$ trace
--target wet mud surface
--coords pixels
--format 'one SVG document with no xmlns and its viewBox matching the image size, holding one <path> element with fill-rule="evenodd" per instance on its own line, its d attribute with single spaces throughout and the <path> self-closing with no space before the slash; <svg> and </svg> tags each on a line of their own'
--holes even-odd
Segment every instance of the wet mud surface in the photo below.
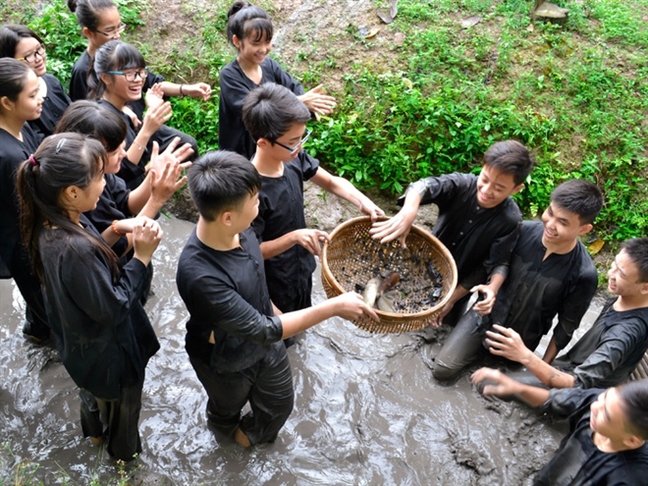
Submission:
<svg viewBox="0 0 648 486">
<path fill-rule="evenodd" d="M 516 403 L 485 400 L 470 384 L 466 373 L 450 384 L 439 384 L 430 376 L 434 358 L 448 329 L 385 335 L 370 334 L 341 319 L 331 319 L 297 337 L 297 344 L 289 349 L 296 391 L 296 408 L 275 443 L 257 446 L 247 451 L 208 430 L 204 413 L 206 398 L 184 352 L 184 325 L 187 315 L 175 286 L 175 264 L 193 224 L 162 218 L 166 236 L 155 257 L 154 295 L 146 306 L 162 346 L 147 368 L 140 429 L 145 449 L 139 460 L 143 479 L 160 473 L 172 481 L 156 479 L 143 484 L 296 485 L 310 484 L 333 485 L 528 485 L 533 475 L 551 456 L 566 428 Z M 13 476 L 20 461 L 40 464 L 32 477 L 47 484 L 58 484 L 65 478 L 84 485 L 92 478 L 115 478 L 117 474 L 103 451 L 81 438 L 77 392 L 53 349 L 26 343 L 20 332 L 22 301 L 12 281 L 0 281 L 0 418 L 1 442 L 7 445 L 0 453 L 0 482 Z M 314 302 L 325 298 L 317 272 Z"/>
</svg>

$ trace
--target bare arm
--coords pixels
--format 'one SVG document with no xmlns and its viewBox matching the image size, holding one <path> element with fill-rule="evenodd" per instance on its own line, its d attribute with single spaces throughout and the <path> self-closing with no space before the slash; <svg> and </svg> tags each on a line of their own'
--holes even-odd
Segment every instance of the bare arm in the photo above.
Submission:
<svg viewBox="0 0 648 486">
<path fill-rule="evenodd" d="M 337 176 L 333 176 L 325 170 L 320 167 L 311 179 L 316 184 L 326 190 L 350 202 L 360 209 L 361 212 L 371 217 L 374 222 L 377 218 L 385 215 L 384 211 L 374 204 L 373 201 L 359 191 L 352 183 L 345 179 Z"/>
<path fill-rule="evenodd" d="M 535 387 L 523 384 L 507 376 L 498 370 L 487 368 L 480 368 L 471 375 L 471 382 L 476 385 L 482 384 L 483 386 L 481 393 L 486 396 L 515 396 L 527 404 L 535 408 L 541 406 L 549 397 L 550 391 L 543 388 Z"/>
<path fill-rule="evenodd" d="M 321 251 L 321 243 L 325 241 L 330 241 L 329 235 L 325 232 L 320 230 L 306 228 L 293 231 L 273 240 L 265 241 L 260 244 L 261 250 L 264 260 L 274 257 L 284 252 L 296 244 L 300 245 L 307 249 L 312 254 L 319 255 Z"/>
<path fill-rule="evenodd" d="M 367 306 L 360 295 L 354 292 L 349 292 L 310 307 L 300 310 L 279 315 L 283 329 L 282 339 L 286 339 L 299 333 L 327 319 L 336 315 L 348 320 L 352 320 L 364 315 L 372 319 L 377 321 L 378 317 L 374 310 Z"/>
<path fill-rule="evenodd" d="M 490 347 L 490 352 L 495 355 L 504 357 L 522 364 L 547 386 L 554 388 L 570 388 L 574 386 L 575 380 L 572 375 L 561 371 L 555 368 L 546 362 L 526 347 L 523 342 L 519 334 L 511 329 L 497 325 L 493 325 L 493 329 L 498 332 L 486 331 L 486 342 Z"/>
<path fill-rule="evenodd" d="M 551 364 L 557 355 L 558 353 L 558 349 L 555 341 L 555 337 L 553 335 L 543 357 L 543 361 L 549 364 Z"/>
</svg>

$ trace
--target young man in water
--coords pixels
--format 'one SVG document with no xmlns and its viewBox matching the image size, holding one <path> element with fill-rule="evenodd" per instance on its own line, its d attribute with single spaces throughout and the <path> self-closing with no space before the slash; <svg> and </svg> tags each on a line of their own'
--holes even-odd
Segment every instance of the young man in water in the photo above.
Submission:
<svg viewBox="0 0 648 486">
<path fill-rule="evenodd" d="M 517 205 L 511 197 L 524 187 L 524 182 L 534 166 L 534 158 L 525 146 L 513 140 L 494 143 L 484 154 L 482 169 L 480 175 L 456 173 L 423 179 L 411 184 L 399 201 L 403 206 L 399 213 L 388 220 L 375 223 L 370 231 L 373 238 L 385 243 L 399 238 L 403 247 L 421 204 L 435 203 L 440 211 L 433 233 L 452 253 L 458 268 L 458 284 L 449 301 L 439 313 L 432 325 L 437 328 L 445 317 L 445 322 L 454 325 L 460 316 L 469 293 L 475 285 L 487 283 L 483 288 L 485 305 L 494 300 L 498 289 L 505 278 L 510 256 L 518 238 L 522 215 Z"/>
<path fill-rule="evenodd" d="M 230 152 L 209 152 L 192 164 L 187 174 L 190 193 L 200 212 L 198 224 L 183 250 L 178 263 L 176 281 L 179 292 L 190 314 L 187 324 L 186 347 L 191 363 L 209 398 L 207 405 L 208 422 L 215 428 L 245 447 L 262 442 L 273 442 L 293 409 L 294 391 L 289 361 L 283 340 L 335 315 L 351 320 L 364 315 L 376 320 L 377 316 L 356 293 L 347 293 L 305 309 L 279 315 L 268 294 L 262 257 L 258 241 L 249 225 L 257 215 L 261 182 L 257 169 L 243 156 Z M 241 411 L 248 401 L 252 411 L 241 418 Z"/>
<path fill-rule="evenodd" d="M 516 395 L 529 405 L 563 418 L 569 417 L 570 432 L 562 441 L 559 449 L 547 464 L 539 471 L 534 479 L 534 486 L 577 485 L 647 485 L 648 468 L 648 380 L 634 381 L 622 386 L 608 389 L 557 389 L 549 390 L 519 383 L 497 370 L 483 367 L 471 376 L 472 382 L 480 387 L 484 395 L 503 396 Z"/>
<path fill-rule="evenodd" d="M 521 363 L 528 370 L 511 374 L 515 379 L 526 384 L 554 388 L 580 387 L 585 388 L 604 388 L 624 383 L 641 360 L 648 347 L 648 238 L 639 238 L 625 241 L 608 272 L 608 291 L 616 296 L 608 301 L 591 329 L 564 355 L 558 357 L 551 366 L 525 346 L 519 334 L 514 330 L 494 325 L 495 332 L 488 330 L 486 342 L 490 347 L 490 353 Z"/>
<path fill-rule="evenodd" d="M 267 283 L 272 301 L 281 312 L 290 312 L 311 306 L 312 275 L 316 267 L 314 255 L 320 255 L 321 242 L 329 239 L 327 232 L 306 227 L 304 211 L 303 186 L 305 181 L 309 180 L 329 192 L 350 202 L 373 220 L 385 214 L 382 210 L 344 178 L 332 175 L 320 166 L 318 160 L 308 155 L 303 146 L 310 134 L 305 125 L 311 119 L 311 113 L 298 97 L 286 87 L 273 83 L 265 83 L 250 92 L 245 99 L 242 111 L 243 120 L 247 130 L 256 143 L 256 152 L 251 161 L 261 176 L 262 183 L 259 195 L 259 213 L 251 225 L 259 240 L 264 260 Z"/>
<path fill-rule="evenodd" d="M 496 302 L 481 302 L 465 314 L 449 336 L 435 359 L 434 375 L 436 379 L 446 380 L 454 377 L 466 366 L 480 356 L 483 349 L 482 340 L 486 331 L 494 324 L 511 328 L 519 333 L 526 347 L 534 351 L 543 335 L 549 332 L 554 317 L 558 315 L 558 323 L 542 360 L 552 363 L 560 349 L 566 346 L 588 307 L 597 287 L 597 273 L 593 261 L 579 238 L 591 231 L 593 222 L 602 207 L 603 197 L 595 184 L 575 178 L 560 185 L 552 192 L 550 204 L 542 216 L 542 221 L 524 221 L 519 238 L 511 256 L 508 277 L 499 290 Z M 487 286 L 479 285 L 474 290 L 485 291 Z"/>
</svg>

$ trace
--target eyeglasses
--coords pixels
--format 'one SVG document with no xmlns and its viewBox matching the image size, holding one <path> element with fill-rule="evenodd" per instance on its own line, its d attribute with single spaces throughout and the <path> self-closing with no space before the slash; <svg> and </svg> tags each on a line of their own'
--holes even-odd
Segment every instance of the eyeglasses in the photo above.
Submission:
<svg viewBox="0 0 648 486">
<path fill-rule="evenodd" d="M 92 29 L 92 30 L 105 36 L 111 38 L 115 38 L 124 31 L 127 26 L 125 23 L 121 22 L 117 28 L 108 32 L 100 31 L 102 30 Z"/>
<path fill-rule="evenodd" d="M 118 75 L 123 76 L 127 82 L 131 82 L 135 81 L 138 77 L 144 81 L 149 71 L 145 68 L 137 70 L 124 72 L 125 71 L 107 71 L 108 74 Z"/>
<path fill-rule="evenodd" d="M 287 150 L 291 153 L 294 153 L 298 151 L 307 141 L 310 138 L 312 131 L 307 129 L 305 134 L 304 136 L 294 147 L 290 147 L 277 141 L 274 142 L 274 143 Z"/>
<path fill-rule="evenodd" d="M 35 51 L 21 58 L 17 58 L 18 61 L 23 61 L 29 63 L 33 62 L 36 60 L 36 56 L 40 57 L 41 59 L 44 58 L 45 54 L 45 47 L 41 44 Z"/>
</svg>

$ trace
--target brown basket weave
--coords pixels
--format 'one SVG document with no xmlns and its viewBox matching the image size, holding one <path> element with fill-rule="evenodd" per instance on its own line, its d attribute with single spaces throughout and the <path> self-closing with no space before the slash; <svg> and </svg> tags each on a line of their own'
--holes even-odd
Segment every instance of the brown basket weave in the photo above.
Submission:
<svg viewBox="0 0 648 486">
<path fill-rule="evenodd" d="M 648 378 L 648 351 L 643 357 L 634 371 L 630 376 L 630 380 L 639 380 Z"/>
<path fill-rule="evenodd" d="M 330 242 L 325 243 L 322 254 L 322 280 L 327 296 L 331 298 L 348 291 L 353 291 L 365 284 L 379 273 L 385 274 L 392 270 L 393 262 L 398 262 L 398 268 L 406 268 L 408 273 L 399 284 L 399 288 L 403 289 L 409 280 L 420 280 L 427 277 L 426 263 L 432 263 L 442 276 L 442 292 L 436 305 L 415 313 L 394 313 L 375 310 L 380 318 L 379 323 L 363 317 L 353 322 L 356 326 L 371 332 L 382 333 L 398 333 L 422 329 L 427 326 L 435 315 L 449 299 L 457 284 L 457 271 L 455 262 L 448 249 L 435 237 L 428 232 L 413 225 L 406 241 L 407 248 L 403 249 L 398 241 L 382 244 L 378 241 L 372 239 L 369 233 L 372 224 L 369 217 L 359 217 L 342 223 L 331 234 Z M 407 288 L 411 300 L 421 302 L 425 297 L 420 289 Z"/>
</svg>

